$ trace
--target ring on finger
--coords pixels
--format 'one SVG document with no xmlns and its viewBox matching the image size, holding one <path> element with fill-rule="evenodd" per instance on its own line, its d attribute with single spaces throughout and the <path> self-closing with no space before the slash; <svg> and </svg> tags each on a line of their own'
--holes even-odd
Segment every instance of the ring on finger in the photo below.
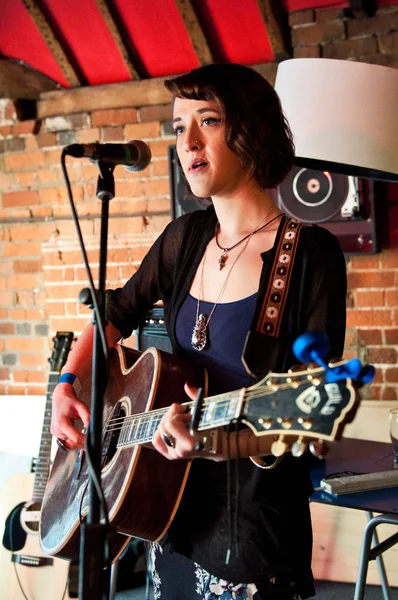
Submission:
<svg viewBox="0 0 398 600">
<path fill-rule="evenodd" d="M 57 438 L 56 439 L 56 443 L 59 448 L 66 452 L 69 452 L 69 449 L 67 445 L 66 446 L 66 442 L 69 438 L 66 436 L 65 435 L 63 439 Z"/>
<path fill-rule="evenodd" d="M 168 447 L 173 448 L 175 447 L 176 443 L 176 441 L 174 437 L 169 434 L 165 432 L 164 431 L 161 435 L 164 442 Z"/>
</svg>

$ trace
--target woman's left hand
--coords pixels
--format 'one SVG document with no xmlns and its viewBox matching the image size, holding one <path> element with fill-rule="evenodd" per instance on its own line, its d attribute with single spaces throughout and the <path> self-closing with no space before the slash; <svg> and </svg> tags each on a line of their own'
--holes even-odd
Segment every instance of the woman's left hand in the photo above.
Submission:
<svg viewBox="0 0 398 600">
<path fill-rule="evenodd" d="M 200 436 L 192 436 L 189 431 L 189 424 L 191 419 L 191 415 L 184 406 L 174 403 L 163 417 L 152 439 L 152 443 L 157 451 L 170 460 L 181 459 L 188 459 L 196 456 L 200 456 L 201 450 L 194 450 L 200 440 Z M 189 398 L 195 401 L 198 389 L 185 384 L 184 389 Z"/>
</svg>

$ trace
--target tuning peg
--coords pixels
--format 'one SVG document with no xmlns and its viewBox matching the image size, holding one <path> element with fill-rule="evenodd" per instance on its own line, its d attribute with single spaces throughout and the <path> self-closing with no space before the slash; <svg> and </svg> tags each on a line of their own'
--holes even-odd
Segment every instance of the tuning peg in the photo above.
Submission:
<svg viewBox="0 0 398 600">
<path fill-rule="evenodd" d="M 317 458 L 322 460 L 327 453 L 328 449 L 326 445 L 323 440 L 312 440 L 309 445 L 309 449 L 312 455 Z"/>
<path fill-rule="evenodd" d="M 322 364 L 323 360 L 327 355 L 329 351 L 329 341 L 326 335 L 322 332 L 308 332 L 301 335 L 293 342 L 293 351 L 297 359 L 305 363 L 308 363 L 312 361 Z"/>
<path fill-rule="evenodd" d="M 307 448 L 307 444 L 304 439 L 303 437 L 299 437 L 293 444 L 291 448 L 291 452 L 294 457 L 299 457 L 303 455 Z"/>
<path fill-rule="evenodd" d="M 277 457 L 281 456 L 287 452 L 289 447 L 287 443 L 284 440 L 284 436 L 280 436 L 276 441 L 274 441 L 271 447 L 271 452 L 273 456 Z"/>
</svg>

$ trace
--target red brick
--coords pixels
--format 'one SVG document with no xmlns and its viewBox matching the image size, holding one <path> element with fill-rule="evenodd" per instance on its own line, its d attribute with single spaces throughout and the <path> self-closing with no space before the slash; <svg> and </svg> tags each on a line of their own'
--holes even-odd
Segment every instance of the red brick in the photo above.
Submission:
<svg viewBox="0 0 398 600">
<path fill-rule="evenodd" d="M 8 288 L 16 290 L 23 289 L 30 290 L 36 288 L 40 288 L 42 279 L 41 274 L 33 274 L 27 273 L 25 274 L 21 274 L 14 276 L 8 278 Z"/>
<path fill-rule="evenodd" d="M 24 242 L 20 243 L 5 243 L 3 246 L 3 252 L 5 257 L 20 256 L 28 256 L 26 257 L 39 256 L 41 253 L 41 244 L 36 242 Z"/>
<path fill-rule="evenodd" d="M 320 58 L 321 54 L 321 50 L 319 45 L 315 45 L 311 46 L 302 46 L 294 48 L 294 58 Z"/>
<path fill-rule="evenodd" d="M 357 346 L 358 340 L 357 329 L 352 327 L 346 329 L 345 344 L 345 346 L 349 347 L 353 346 Z"/>
<path fill-rule="evenodd" d="M 379 37 L 379 48 L 382 53 L 398 53 L 398 32 L 396 31 Z"/>
<path fill-rule="evenodd" d="M 348 284 L 349 288 L 378 288 L 393 287 L 395 278 L 394 276 L 394 272 L 390 271 L 383 271 L 385 272 L 377 271 L 373 272 L 369 271 L 360 272 L 356 271 L 348 273 Z"/>
<path fill-rule="evenodd" d="M 123 127 L 119 126 L 117 127 L 101 127 L 101 133 L 100 137 L 102 143 L 113 142 L 120 142 L 124 140 Z"/>
<path fill-rule="evenodd" d="M 368 353 L 367 359 L 370 363 L 381 364 L 397 364 L 397 351 L 393 348 L 369 348 Z"/>
<path fill-rule="evenodd" d="M 391 383 L 398 383 L 398 368 L 394 367 L 390 367 L 392 368 L 386 368 L 385 371 L 385 381 Z"/>
<path fill-rule="evenodd" d="M 45 153 L 41 151 L 34 152 L 19 154 L 13 154 L 5 157 L 5 165 L 7 170 L 12 170 L 28 168 L 34 168 L 41 167 L 45 165 Z"/>
<path fill-rule="evenodd" d="M 347 19 L 347 32 L 349 37 L 360 37 L 376 35 L 382 33 L 387 33 L 391 28 L 391 19 L 386 15 L 381 16 L 375 15 L 377 16 L 358 19 Z"/>
<path fill-rule="evenodd" d="M 9 135 L 11 135 L 12 129 L 13 128 L 9 125 L 5 125 L 7 126 L 1 126 L 0 129 L 0 138 L 4 138 Z"/>
<path fill-rule="evenodd" d="M 143 182 L 143 192 L 145 196 L 164 195 L 169 195 L 170 191 L 170 184 L 168 179 L 153 179 L 155 180 L 150 180 Z"/>
<path fill-rule="evenodd" d="M 11 335 L 15 334 L 15 324 L 11 323 L 0 323 L 0 334 L 3 335 Z"/>
<path fill-rule="evenodd" d="M 122 181 L 116 181 L 116 194 L 118 198 L 125 198 L 138 197 L 143 195 L 143 183 L 134 179 L 129 180 L 121 182 Z"/>
<path fill-rule="evenodd" d="M 68 198 L 67 191 L 65 187 L 59 187 L 55 188 L 45 188 L 40 190 L 40 200 L 42 204 L 47 204 L 52 205 L 55 203 L 68 203 Z M 82 186 L 72 186 L 72 190 L 74 201 L 78 202 L 82 202 L 84 197 L 84 190 Z"/>
<path fill-rule="evenodd" d="M 170 102 L 169 104 L 165 105 L 158 105 L 142 107 L 140 110 L 140 118 L 142 122 L 155 121 L 164 122 L 172 119 L 172 106 Z"/>
<path fill-rule="evenodd" d="M 397 400 L 397 389 L 395 388 L 390 387 L 386 387 L 382 390 L 381 399 L 384 400 Z"/>
<path fill-rule="evenodd" d="M 358 343 L 372 346 L 373 345 L 382 345 L 382 331 L 375 329 L 358 329 Z"/>
<path fill-rule="evenodd" d="M 25 140 L 24 138 L 20 138 L 14 137 L 5 141 L 5 151 L 8 152 L 20 152 L 25 150 L 26 149 Z"/>
<path fill-rule="evenodd" d="M 35 383 L 30 383 L 30 385 L 26 387 L 25 388 L 25 394 L 28 395 L 33 395 L 38 396 L 36 395 L 44 396 L 46 392 L 46 386 Z"/>
<path fill-rule="evenodd" d="M 91 114 L 91 121 L 93 126 L 110 125 L 123 125 L 127 123 L 137 123 L 137 110 L 133 108 L 127 108 L 125 109 L 119 109 L 103 110 L 93 111 Z"/>
<path fill-rule="evenodd" d="M 320 9 L 316 10 L 316 21 L 319 23 L 329 22 L 340 18 L 341 13 L 341 9 Z"/>
<path fill-rule="evenodd" d="M 37 143 L 39 147 L 47 147 L 56 146 L 57 144 L 57 138 L 55 134 L 53 133 L 41 133 L 36 136 Z"/>
<path fill-rule="evenodd" d="M 25 223 L 27 224 L 10 225 L 10 230 L 12 241 L 47 240 L 56 233 L 56 227 L 55 223 Z"/>
<path fill-rule="evenodd" d="M 359 257 L 353 256 L 355 257 L 351 257 L 348 263 L 348 267 L 352 270 L 378 269 L 380 264 L 378 256 L 371 257 L 361 256 L 357 256 Z M 398 267 L 398 262 L 397 265 Z"/>
<path fill-rule="evenodd" d="M 22 261 L 14 261 L 13 266 L 15 273 L 34 273 L 41 272 L 42 268 L 42 261 L 39 259 L 26 259 Z"/>
<path fill-rule="evenodd" d="M 398 329 L 385 329 L 384 332 L 387 345 L 388 344 L 394 345 L 398 345 Z"/>
<path fill-rule="evenodd" d="M 291 33 L 292 35 L 292 43 L 294 47 L 299 46 L 308 46 L 338 40 L 344 40 L 345 34 L 344 23 L 341 21 L 333 21 L 320 24 L 316 23 L 292 29 Z"/>
<path fill-rule="evenodd" d="M 129 125 L 126 125 L 124 129 L 124 135 L 126 140 L 137 139 L 143 139 L 156 137 L 160 137 L 160 124 L 157 120 L 156 122 L 148 122 Z"/>
<path fill-rule="evenodd" d="M 369 37 L 367 38 L 358 38 L 347 40 L 343 40 L 337 43 L 331 43 L 323 45 L 322 54 L 322 58 L 341 59 L 341 60 L 348 59 L 358 59 L 358 58 L 369 54 L 373 54 L 377 52 L 377 45 L 376 38 Z"/>
<path fill-rule="evenodd" d="M 171 218 L 168 214 L 167 216 L 154 216 L 146 219 L 145 232 L 149 233 L 152 232 L 163 232 L 168 223 L 170 223 Z"/>
<path fill-rule="evenodd" d="M 17 116 L 18 112 L 17 109 L 16 104 L 13 100 L 8 100 L 7 104 L 6 104 L 4 113 L 5 119 L 14 121 L 18 118 Z"/>
<path fill-rule="evenodd" d="M 142 233 L 144 230 L 144 226 L 142 217 L 133 217 L 125 218 L 127 217 L 119 218 L 118 217 L 110 219 L 109 224 L 109 234 L 112 235 L 120 234 L 124 233 L 128 234 L 133 233 Z"/>
<path fill-rule="evenodd" d="M 61 181 L 62 178 L 61 171 L 56 169 L 41 169 L 36 173 L 37 177 L 37 178 L 40 183 L 52 183 L 56 181 Z M 69 175 L 69 171 L 68 169 L 68 173 Z"/>
<path fill-rule="evenodd" d="M 0 380 L 1 380 L 5 381 L 9 379 L 10 375 L 10 370 L 5 368 L 0 368 Z"/>
<path fill-rule="evenodd" d="M 44 310 L 36 308 L 30 308 L 28 309 L 22 308 L 20 309 L 10 309 L 9 314 L 10 319 L 13 320 L 25 321 L 29 320 L 40 321 L 44 318 Z"/>
<path fill-rule="evenodd" d="M 46 374 L 42 371 L 34 370 L 14 370 L 13 374 L 15 382 L 20 383 L 25 382 L 27 383 L 32 382 L 36 382 L 41 383 L 46 382 L 47 378 Z"/>
<path fill-rule="evenodd" d="M 6 349 L 10 351 L 27 352 L 32 352 L 32 353 L 45 351 L 45 346 L 42 340 L 38 338 L 34 338 L 30 337 L 22 338 L 15 337 L 11 338 L 6 338 Z"/>
<path fill-rule="evenodd" d="M 22 187 L 30 187 L 35 183 L 37 174 L 35 171 L 25 171 L 23 172 L 15 172 L 14 175 L 14 181 Z"/>
<path fill-rule="evenodd" d="M 362 399 L 380 400 L 381 398 L 381 391 L 382 387 L 379 385 L 375 385 L 373 384 L 368 388 L 366 396 L 368 397 Z M 361 392 L 362 396 L 364 396 L 364 391 L 366 391 L 366 385 L 363 391 L 362 389 Z"/>
<path fill-rule="evenodd" d="M 3 207 L 25 206 L 29 206 L 35 204 L 39 204 L 39 196 L 37 191 L 20 191 L 16 192 L 3 193 Z"/>
<path fill-rule="evenodd" d="M 90 128 L 92 129 L 82 130 L 77 132 L 77 140 L 79 143 L 83 143 L 87 144 L 99 142 L 100 135 L 100 131 L 99 128 Z"/>
<path fill-rule="evenodd" d="M 38 206 L 37 207 L 33 207 L 31 208 L 31 212 L 33 217 L 41 217 L 41 218 L 45 217 L 49 217 L 53 216 L 54 212 L 51 206 Z"/>
<path fill-rule="evenodd" d="M 386 290 L 385 294 L 386 302 L 386 306 L 393 307 L 397 307 L 398 305 L 398 291 L 392 290 Z"/>
<path fill-rule="evenodd" d="M 315 14 L 311 8 L 306 10 L 300 10 L 291 12 L 288 14 L 289 26 L 292 27 L 309 23 L 313 23 Z"/>
<path fill-rule="evenodd" d="M 27 121 L 22 121 L 18 123 L 15 123 L 13 127 L 13 135 L 16 136 L 30 134 L 34 134 L 37 129 L 37 122 L 34 120 L 25 120 Z"/>
<path fill-rule="evenodd" d="M 356 291 L 356 306 L 361 307 L 383 307 L 385 302 L 384 297 L 385 292 L 380 290 L 381 291 Z"/>
<path fill-rule="evenodd" d="M 347 326 L 372 327 L 389 326 L 393 325 L 392 317 L 391 311 L 387 310 L 357 310 L 347 309 Z"/>
<path fill-rule="evenodd" d="M 148 144 L 150 148 L 153 157 L 159 157 L 168 158 L 168 149 L 170 145 L 175 145 L 175 139 L 171 139 L 169 140 L 153 141 L 149 141 Z"/>
</svg>

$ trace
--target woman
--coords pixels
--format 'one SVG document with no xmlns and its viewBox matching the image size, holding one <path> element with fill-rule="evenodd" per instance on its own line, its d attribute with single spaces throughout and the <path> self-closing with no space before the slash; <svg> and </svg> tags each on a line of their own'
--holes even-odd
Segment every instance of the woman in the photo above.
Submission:
<svg viewBox="0 0 398 600">
<path fill-rule="evenodd" d="M 155 242 L 138 271 L 123 288 L 113 291 L 107 335 L 109 346 L 130 335 L 152 304 L 163 299 L 168 332 L 175 352 L 208 369 L 210 395 L 246 387 L 265 376 L 269 370 L 284 371 L 293 365 L 292 343 L 299 334 L 312 329 L 327 333 L 333 357 L 342 354 L 344 344 L 346 279 L 344 259 L 336 239 L 324 229 L 307 225 L 301 229 L 278 336 L 269 329 L 259 327 L 274 258 L 288 221 L 267 193 L 282 181 L 293 165 L 294 149 L 291 133 L 282 113 L 278 97 L 271 86 L 256 72 L 239 64 L 209 65 L 165 82 L 174 99 L 173 120 L 178 155 L 190 195 L 212 199 L 212 208 L 185 215 L 172 222 Z M 199 436 L 191 436 L 187 424 L 190 418 L 177 404 L 171 405 L 153 438 L 153 448 L 171 460 L 200 458 L 208 460 L 194 460 L 181 504 L 164 540 L 152 546 L 154 595 L 165 600 L 217 599 L 290 600 L 314 595 L 311 567 L 311 529 L 308 498 L 313 488 L 302 460 L 286 454 L 282 460 L 272 457 L 270 436 L 256 437 L 249 428 L 239 427 L 237 432 L 221 431 L 213 448 Z M 54 392 L 52 433 L 71 449 L 83 447 L 85 437 L 73 427 L 73 420 L 80 417 L 87 427 L 89 412 L 76 398 L 70 382 L 60 383 Z M 86 329 L 63 369 L 81 380 L 89 375 L 91 366 L 92 327 Z M 186 386 L 186 392 L 194 400 L 197 390 Z M 233 472 L 229 458 L 235 458 Z M 252 462 L 248 457 L 263 457 Z"/>
</svg>

